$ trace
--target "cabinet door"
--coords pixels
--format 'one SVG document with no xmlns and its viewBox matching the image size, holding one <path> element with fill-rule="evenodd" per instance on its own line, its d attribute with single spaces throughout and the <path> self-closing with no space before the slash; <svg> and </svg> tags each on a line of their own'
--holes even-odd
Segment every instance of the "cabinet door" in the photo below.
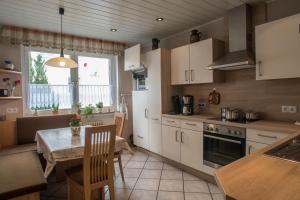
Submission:
<svg viewBox="0 0 300 200">
<path fill-rule="evenodd" d="M 162 152 L 163 156 L 170 159 L 175 161 L 180 162 L 180 128 L 178 128 L 170 126 L 162 125 Z"/>
<path fill-rule="evenodd" d="M 271 22 L 261 25 L 256 27 L 255 39 L 256 43 L 256 79 L 259 80 L 274 79 L 289 78 L 293 78 L 300 77 L 300 58 L 299 54 L 300 50 L 300 34 L 299 30 L 300 14 L 298 14 L 293 16 Z"/>
<path fill-rule="evenodd" d="M 162 143 L 161 126 L 161 122 L 159 120 L 155 120 L 149 119 L 149 150 L 153 152 L 158 154 L 162 154 Z"/>
<path fill-rule="evenodd" d="M 161 90 L 161 49 L 156 49 L 158 50 L 151 51 L 143 55 L 144 61 L 146 66 L 148 70 L 148 76 L 147 80 L 148 86 L 148 94 L 149 114 L 149 118 L 153 120 L 157 120 L 161 121 L 162 106 L 161 103 L 162 99 Z"/>
<path fill-rule="evenodd" d="M 134 144 L 140 147 L 147 149 L 149 148 L 148 141 L 148 122 L 147 113 L 148 105 L 147 100 L 148 92 L 146 91 L 133 91 L 132 93 L 133 113 L 133 134 Z"/>
<path fill-rule="evenodd" d="M 213 82 L 213 70 L 207 70 L 206 67 L 207 67 L 213 63 L 213 40 L 211 39 L 207 39 L 190 45 L 190 82 L 191 84 L 202 83 L 209 83 Z"/>
<path fill-rule="evenodd" d="M 188 166 L 198 170 L 201 170 L 203 165 L 203 132 L 194 131 L 185 129 L 181 129 L 181 163 Z"/>
<path fill-rule="evenodd" d="M 172 85 L 183 84 L 188 84 L 189 82 L 189 45 L 187 45 L 185 46 L 179 47 L 171 50 L 171 83 Z"/>
<path fill-rule="evenodd" d="M 136 45 L 127 49 L 125 49 L 124 58 L 124 70 L 126 71 L 130 70 L 139 69 L 141 67 L 140 64 L 140 53 L 141 45 L 139 44 L 137 45 Z"/>
<path fill-rule="evenodd" d="M 246 141 L 246 154 L 248 155 L 254 152 L 267 146 L 268 146 L 267 144 L 259 143 L 250 141 Z"/>
</svg>

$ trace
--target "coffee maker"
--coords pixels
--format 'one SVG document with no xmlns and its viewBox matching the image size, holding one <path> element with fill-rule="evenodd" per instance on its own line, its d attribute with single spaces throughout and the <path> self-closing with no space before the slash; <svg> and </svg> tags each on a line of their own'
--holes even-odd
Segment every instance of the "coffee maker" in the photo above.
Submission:
<svg viewBox="0 0 300 200">
<path fill-rule="evenodd" d="M 193 109 L 194 105 L 194 100 L 193 96 L 189 95 L 185 95 L 181 97 L 181 103 L 182 111 L 181 111 L 183 115 L 193 115 L 194 111 Z"/>
</svg>

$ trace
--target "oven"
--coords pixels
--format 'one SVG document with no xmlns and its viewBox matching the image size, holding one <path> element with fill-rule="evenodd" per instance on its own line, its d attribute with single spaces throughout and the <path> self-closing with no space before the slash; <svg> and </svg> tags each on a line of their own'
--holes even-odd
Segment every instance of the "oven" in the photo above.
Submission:
<svg viewBox="0 0 300 200">
<path fill-rule="evenodd" d="M 204 158 L 203 164 L 214 168 L 217 168 L 228 164 L 245 156 L 246 134 L 246 129 L 244 128 L 228 126 L 208 123 L 204 123 L 203 146 L 203 160 Z"/>
</svg>

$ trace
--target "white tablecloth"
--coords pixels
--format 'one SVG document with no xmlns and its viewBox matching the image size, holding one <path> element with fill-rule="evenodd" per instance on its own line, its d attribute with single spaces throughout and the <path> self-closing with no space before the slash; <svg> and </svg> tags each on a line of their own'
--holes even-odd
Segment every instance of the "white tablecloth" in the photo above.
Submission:
<svg viewBox="0 0 300 200">
<path fill-rule="evenodd" d="M 71 132 L 71 127 L 65 128 L 54 129 L 42 130 L 36 132 L 35 140 L 37 143 L 37 148 L 38 152 L 43 154 L 44 157 L 47 161 L 47 165 L 44 174 L 45 177 L 48 177 L 58 161 L 65 161 L 79 158 L 83 158 L 84 153 L 85 133 L 85 128 L 86 127 L 82 126 L 80 136 L 73 136 Z M 120 137 L 116 136 L 115 148 L 115 152 L 123 150 L 129 150 L 132 154 L 132 151 L 125 139 Z"/>
</svg>

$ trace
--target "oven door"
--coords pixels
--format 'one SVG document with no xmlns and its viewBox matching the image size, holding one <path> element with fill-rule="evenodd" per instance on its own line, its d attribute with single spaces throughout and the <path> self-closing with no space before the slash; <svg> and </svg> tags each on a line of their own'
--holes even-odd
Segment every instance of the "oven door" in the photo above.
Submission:
<svg viewBox="0 0 300 200">
<path fill-rule="evenodd" d="M 245 139 L 243 138 L 239 138 L 228 136 L 221 135 L 208 132 L 204 132 L 203 138 L 204 140 L 203 145 L 204 143 L 203 156 L 204 160 L 204 164 L 215 168 L 226 165 L 244 156 L 245 156 Z"/>
</svg>

